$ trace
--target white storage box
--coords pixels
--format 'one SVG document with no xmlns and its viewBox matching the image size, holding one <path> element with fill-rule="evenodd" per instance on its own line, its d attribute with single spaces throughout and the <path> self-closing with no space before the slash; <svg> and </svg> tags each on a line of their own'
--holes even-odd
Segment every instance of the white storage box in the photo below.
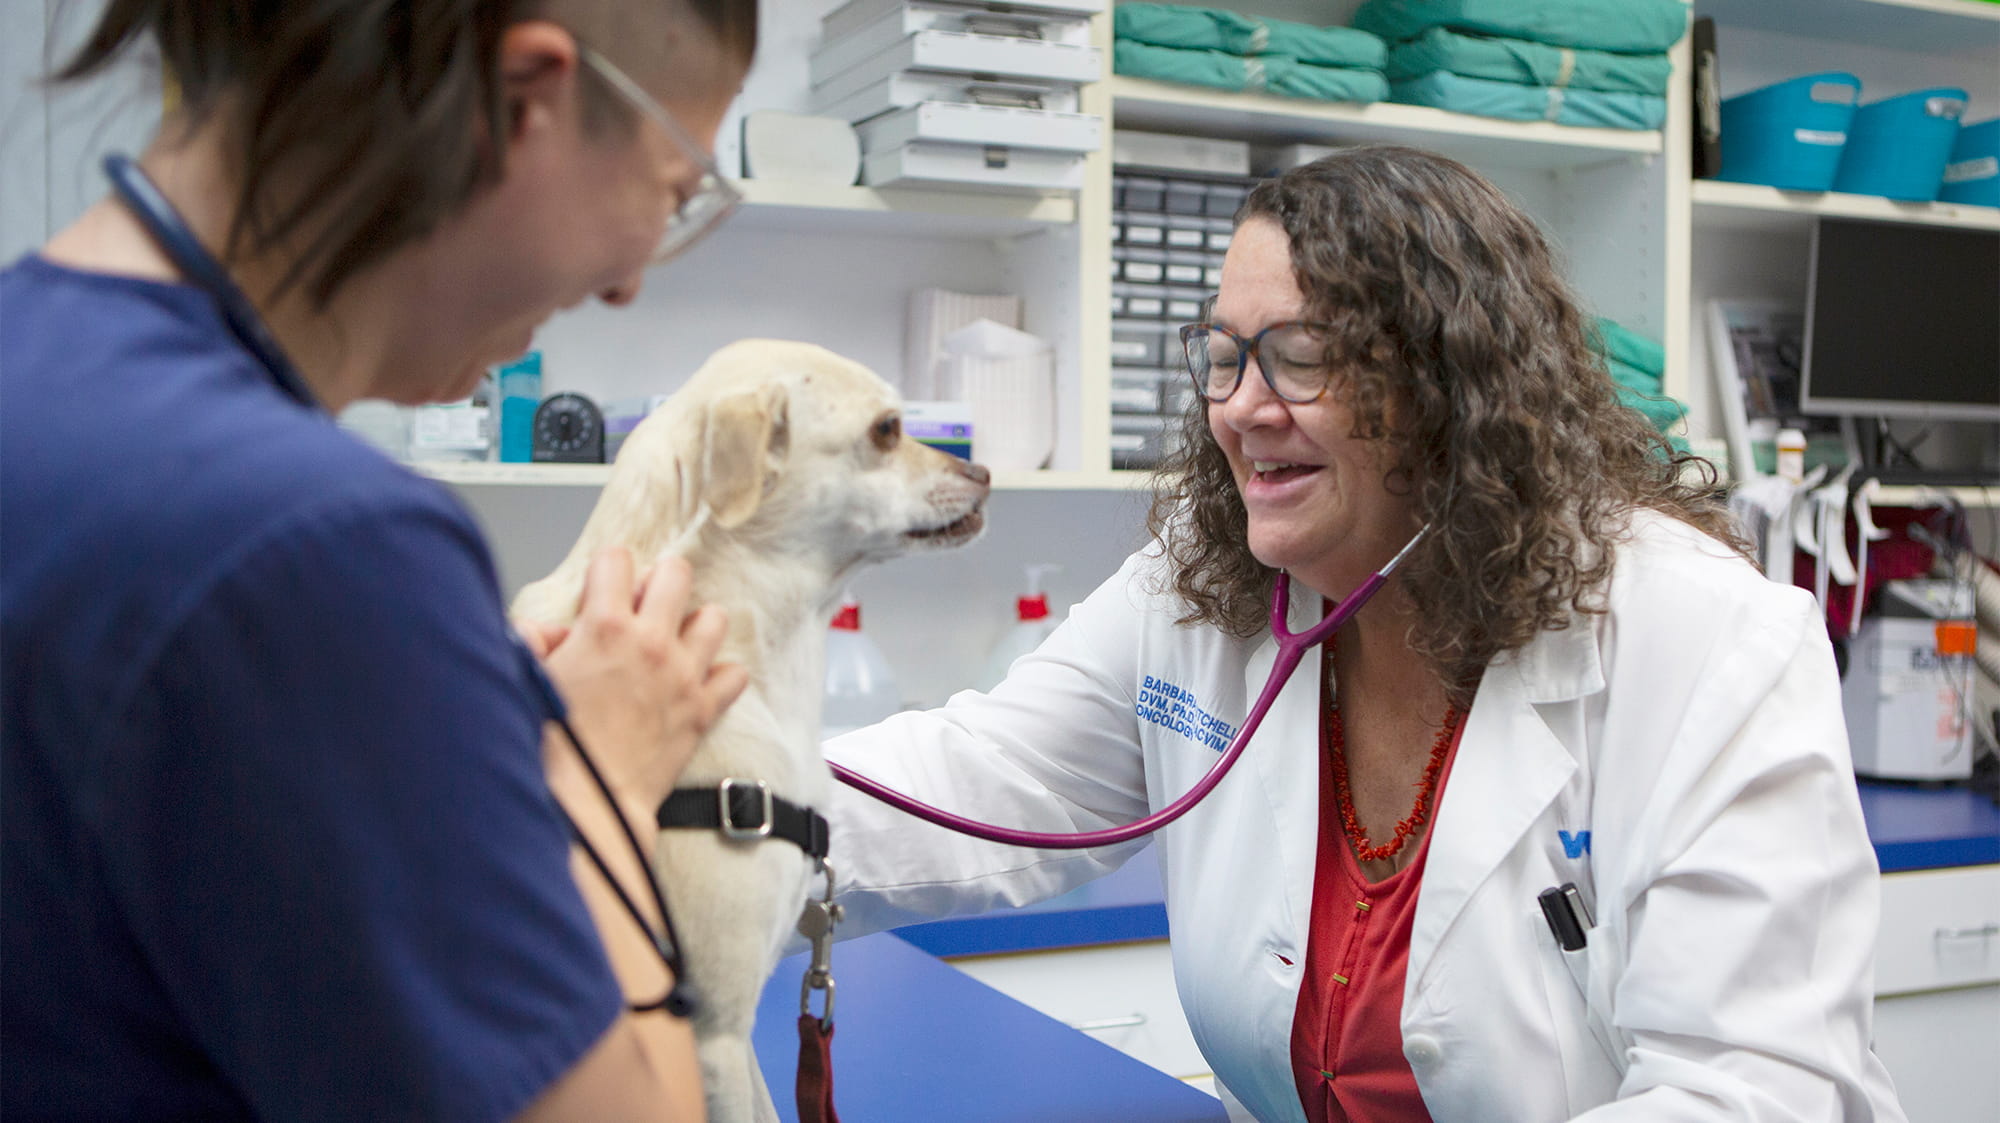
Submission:
<svg viewBox="0 0 2000 1123">
<path fill-rule="evenodd" d="M 884 78 L 863 67 L 838 76 L 812 91 L 815 112 L 855 122 L 929 101 L 992 105 L 1074 114 L 1080 101 L 1074 85 L 989 81 L 968 75 L 913 71 L 892 73 Z"/>
<path fill-rule="evenodd" d="M 1197 172 L 1248 175 L 1250 168 L 1250 147 L 1248 142 L 1211 139 L 1119 129 L 1113 133 L 1113 160 L 1114 164 Z"/>
<path fill-rule="evenodd" d="M 1010 3 L 991 8 L 979 3 L 954 0 L 855 0 L 821 18 L 822 51 L 845 40 L 858 39 L 875 43 L 868 53 L 903 35 L 934 30 L 965 32 L 1079 45 L 1089 44 L 1089 12 L 1071 10 L 1066 6 L 1034 5 Z"/>
<path fill-rule="evenodd" d="M 1018 147 L 1074 152 L 1093 152 L 1102 146 L 1102 120 L 1095 116 L 944 102 L 928 102 L 887 114 L 855 126 L 865 153 L 874 154 L 917 141 Z"/>
<path fill-rule="evenodd" d="M 946 30 L 930 30 L 886 36 L 874 34 L 872 28 L 822 47 L 811 59 L 810 75 L 813 86 L 822 85 L 858 67 L 880 78 L 909 68 L 1063 82 L 1094 82 L 1102 76 L 1101 56 L 1094 46 Z M 886 23 L 875 26 L 896 30 Z"/>
<path fill-rule="evenodd" d="M 1084 155 L 1033 149 L 939 143 L 915 141 L 898 148 L 867 155 L 864 159 L 862 184 L 875 187 L 903 184 L 951 184 L 994 189 L 1041 190 L 1077 190 L 1083 185 Z"/>
</svg>

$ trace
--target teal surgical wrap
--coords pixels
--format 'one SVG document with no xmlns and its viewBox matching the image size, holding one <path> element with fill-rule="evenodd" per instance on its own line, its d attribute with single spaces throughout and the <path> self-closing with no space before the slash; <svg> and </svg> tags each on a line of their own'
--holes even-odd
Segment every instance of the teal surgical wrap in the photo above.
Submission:
<svg viewBox="0 0 2000 1123">
<path fill-rule="evenodd" d="M 1533 87 L 1475 78 L 1440 71 L 1391 84 L 1389 101 L 1426 106 L 1473 115 L 1523 121 L 1546 120 L 1567 125 L 1643 130 L 1658 129 L 1666 118 L 1666 98 L 1639 94 Z"/>
<path fill-rule="evenodd" d="M 1629 53 L 1663 53 L 1681 38 L 1689 21 L 1689 7 L 1683 0 L 1369 0 L 1356 11 L 1352 26 L 1375 34 L 1392 43 L 1413 39 L 1434 26 L 1559 46 Z"/>
<path fill-rule="evenodd" d="M 1613 359 L 1608 359 L 1606 363 L 1612 380 L 1623 388 L 1643 395 L 1658 395 L 1662 388 L 1662 379 L 1660 375 L 1645 372 Z"/>
<path fill-rule="evenodd" d="M 1624 364 L 1639 373 L 1652 375 L 1657 379 L 1665 371 L 1665 354 L 1663 345 L 1638 334 L 1610 319 L 1599 317 L 1592 323 L 1596 334 L 1592 342 L 1599 351 L 1615 362 Z"/>
<path fill-rule="evenodd" d="M 1188 6 L 1148 3 L 1119 3 L 1114 10 L 1115 38 L 1161 47 L 1197 50 L 1214 50 L 1238 56 L 1287 56 L 1312 65 L 1380 70 L 1385 62 L 1386 47 L 1377 36 L 1348 27 L 1317 27 L 1288 21 L 1251 17 L 1228 11 Z"/>
<path fill-rule="evenodd" d="M 1468 35 L 1433 27 L 1414 39 L 1390 47 L 1385 75 L 1393 82 L 1436 71 L 1524 85 L 1655 95 L 1664 95 L 1670 83 L 1671 63 L 1665 54 L 1625 54 L 1554 46 L 1525 40 Z"/>
<path fill-rule="evenodd" d="M 1114 70 L 1117 74 L 1237 91 L 1260 92 L 1331 101 L 1371 102 L 1383 100 L 1388 94 L 1388 84 L 1378 71 L 1315 66 L 1282 56 L 1241 57 L 1214 50 L 1187 50 L 1161 47 L 1120 39 L 1114 41 Z"/>
<path fill-rule="evenodd" d="M 1680 422 L 1687 412 L 1686 406 L 1677 400 L 1662 396 L 1643 394 L 1620 385 L 1616 391 L 1622 404 L 1643 414 L 1656 430 L 1664 433 Z"/>
</svg>

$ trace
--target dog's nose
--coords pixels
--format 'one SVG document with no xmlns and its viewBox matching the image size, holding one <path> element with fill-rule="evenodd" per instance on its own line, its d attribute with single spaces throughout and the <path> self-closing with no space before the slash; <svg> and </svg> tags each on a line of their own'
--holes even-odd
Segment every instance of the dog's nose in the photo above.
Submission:
<svg viewBox="0 0 2000 1123">
<path fill-rule="evenodd" d="M 958 471 L 966 477 L 981 485 L 990 485 L 991 473 L 985 466 L 971 462 L 961 462 L 958 466 Z"/>
</svg>

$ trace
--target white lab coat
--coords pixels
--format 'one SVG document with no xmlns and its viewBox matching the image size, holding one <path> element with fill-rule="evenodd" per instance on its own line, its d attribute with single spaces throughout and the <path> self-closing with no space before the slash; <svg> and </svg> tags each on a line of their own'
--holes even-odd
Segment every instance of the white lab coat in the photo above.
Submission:
<svg viewBox="0 0 2000 1123">
<path fill-rule="evenodd" d="M 1853 783 L 1831 650 L 1810 596 L 1769 582 L 1718 544 L 1674 520 L 1643 513 L 1617 556 L 1608 609 L 1494 661 L 1480 684 L 1435 821 L 1414 924 L 1401 1021 L 1404 1049 L 1436 1123 L 1560 1120 L 1902 1120 L 1886 1072 L 1869 1050 L 1878 875 Z M 1119 824 L 1168 803 L 1218 759 L 1215 721 L 1238 726 L 1274 660 L 1275 642 L 1174 626 L 1175 602 L 1152 581 L 1161 563 L 1137 554 L 989 695 L 960 694 L 941 710 L 906 714 L 830 743 L 829 756 L 931 803 L 1006 825 L 1063 832 Z M 1308 657 L 1231 775 L 1201 805 L 1157 836 L 1179 993 L 1196 1039 L 1222 1085 L 1259 1120 L 1302 1120 L 1287 1051 L 1307 944 L 1319 820 L 1318 686 Z M 1090 852 L 1027 851 L 973 840 L 921 823 L 838 784 L 832 842 L 851 933 L 1048 898 L 1115 867 L 1142 843 Z M 1574 881 L 1596 916 L 1584 951 L 1560 951 L 1536 901 L 1540 891 Z M 1319 599 L 1300 593 L 1292 605 L 1295 629 L 1316 619 Z"/>
</svg>

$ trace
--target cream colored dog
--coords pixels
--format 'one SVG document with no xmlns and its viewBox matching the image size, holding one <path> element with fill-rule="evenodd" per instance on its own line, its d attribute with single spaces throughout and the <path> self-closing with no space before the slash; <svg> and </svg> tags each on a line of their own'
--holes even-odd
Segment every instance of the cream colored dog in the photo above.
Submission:
<svg viewBox="0 0 2000 1123">
<path fill-rule="evenodd" d="M 687 558 L 693 570 L 693 603 L 726 607 L 730 629 L 721 657 L 745 665 L 751 684 L 701 743 L 679 782 L 682 788 L 714 786 L 726 778 L 765 782 L 773 795 L 805 807 L 824 807 L 832 778 L 818 750 L 826 626 L 842 581 L 865 563 L 970 542 L 983 528 L 988 472 L 902 436 L 899 399 L 891 387 L 863 366 L 809 344 L 752 339 L 721 349 L 665 404 L 631 433 L 579 541 L 553 574 L 522 589 L 512 608 L 516 618 L 565 625 L 576 615 L 588 560 L 607 546 L 625 545 L 642 565 L 670 550 Z M 656 855 L 690 978 L 702 1004 L 694 1019 L 710 1120 L 725 1123 L 778 1118 L 750 1047 L 757 1001 L 806 899 L 813 863 L 794 844 L 776 839 L 727 840 L 718 829 L 676 829 L 659 832 Z"/>
</svg>

